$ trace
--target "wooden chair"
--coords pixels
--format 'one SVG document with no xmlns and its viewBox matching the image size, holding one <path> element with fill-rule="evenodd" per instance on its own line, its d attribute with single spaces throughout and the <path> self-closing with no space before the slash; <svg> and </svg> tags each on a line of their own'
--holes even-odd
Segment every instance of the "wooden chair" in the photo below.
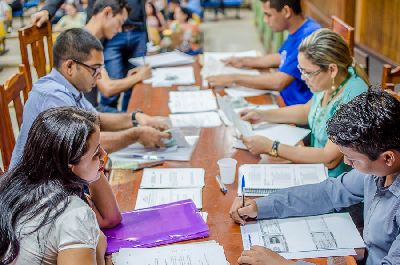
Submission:
<svg viewBox="0 0 400 265">
<path fill-rule="evenodd" d="M 382 89 L 388 89 L 394 91 L 395 87 L 396 84 L 400 84 L 400 66 L 398 66 L 395 68 L 394 69 L 391 65 L 385 64 L 384 63 L 383 67 L 381 83 Z"/>
<path fill-rule="evenodd" d="M 47 21 L 43 26 L 39 28 L 33 25 L 22 28 L 18 30 L 19 36 L 20 47 L 22 62 L 27 67 L 27 71 L 30 84 L 32 84 L 32 75 L 30 69 L 30 64 L 28 52 L 28 47 L 31 46 L 31 54 L 33 61 L 33 65 L 39 78 L 45 75 L 49 72 L 53 65 L 53 56 L 52 52 L 53 48 L 52 36 L 51 23 Z M 44 37 L 47 41 L 47 57 L 45 52 Z"/>
<path fill-rule="evenodd" d="M 332 20 L 331 29 L 335 32 L 341 35 L 343 38 L 347 43 L 349 47 L 351 55 L 353 55 L 354 51 L 354 28 L 347 24 L 336 16 L 332 16 Z"/>
<path fill-rule="evenodd" d="M 15 136 L 13 131 L 11 117 L 8 106 L 13 101 L 16 117 L 17 123 L 19 128 L 21 128 L 23 115 L 23 106 L 28 98 L 28 94 L 31 89 L 31 86 L 28 80 L 28 76 L 27 71 L 25 65 L 20 65 L 20 72 L 14 75 L 8 79 L 4 85 L 0 85 L 0 109 L 2 116 L 0 123 L 0 145 L 1 153 L 3 161 L 4 168 L 6 171 L 11 160 L 12 152 L 15 145 Z M 23 95 L 23 101 L 22 103 L 21 96 L 21 91 Z"/>
</svg>

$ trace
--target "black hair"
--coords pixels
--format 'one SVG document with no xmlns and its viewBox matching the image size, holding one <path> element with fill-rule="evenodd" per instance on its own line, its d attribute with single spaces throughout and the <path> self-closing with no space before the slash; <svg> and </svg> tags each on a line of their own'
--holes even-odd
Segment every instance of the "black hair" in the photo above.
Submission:
<svg viewBox="0 0 400 265">
<path fill-rule="evenodd" d="M 336 144 L 340 146 L 352 148 L 358 152 L 367 155 L 370 160 L 376 160 L 381 153 L 390 150 L 395 150 L 400 151 L 400 128 L 399 124 L 400 118 L 400 102 L 392 95 L 380 89 L 371 89 L 370 91 L 362 93 L 346 104 L 342 105 L 328 122 L 327 131 L 329 139 Z"/>
<path fill-rule="evenodd" d="M 174 3 L 180 5 L 180 0 L 170 0 L 169 3 Z"/>
<path fill-rule="evenodd" d="M 180 9 L 182 12 L 183 13 L 187 16 L 186 21 L 187 22 L 191 19 L 193 14 L 192 11 L 191 12 L 188 8 L 182 7 L 180 7 Z"/>
<path fill-rule="evenodd" d="M 112 12 L 114 16 L 123 12 L 124 8 L 129 14 L 130 10 L 130 9 L 126 0 L 96 0 L 96 1 L 93 6 L 92 16 L 93 15 L 95 15 L 101 12 L 104 8 L 109 7 L 111 7 L 112 11 Z"/>
<path fill-rule="evenodd" d="M 87 31 L 83 29 L 77 28 L 73 28 L 67 30 L 63 32 L 58 36 L 56 41 L 53 47 L 53 55 L 54 67 L 58 70 L 61 66 L 62 62 L 66 60 L 71 59 L 83 62 L 89 59 L 90 54 L 92 50 L 103 51 L 103 47 L 101 43 L 97 38 Z"/>
<path fill-rule="evenodd" d="M 298 15 L 302 14 L 301 0 L 260 0 L 265 3 L 268 2 L 270 2 L 270 7 L 275 9 L 279 12 L 286 6 L 287 6 L 292 9 L 294 13 Z"/>
<path fill-rule="evenodd" d="M 39 216 L 44 216 L 39 221 L 39 225 L 26 234 L 34 233 L 46 225 L 51 224 L 64 212 L 69 203 L 68 196 L 75 195 L 83 197 L 83 185 L 87 185 L 86 181 L 78 177 L 70 170 L 69 165 L 77 164 L 88 149 L 88 139 L 96 130 L 98 126 L 98 119 L 96 114 L 72 107 L 62 107 L 49 109 L 39 114 L 30 129 L 22 157 L 18 164 L 0 178 L 0 208 L 2 212 L 0 216 L 0 264 L 9 264 L 17 257 L 20 247 L 20 238 L 27 235 L 21 234 L 19 229 L 26 223 Z"/>
</svg>

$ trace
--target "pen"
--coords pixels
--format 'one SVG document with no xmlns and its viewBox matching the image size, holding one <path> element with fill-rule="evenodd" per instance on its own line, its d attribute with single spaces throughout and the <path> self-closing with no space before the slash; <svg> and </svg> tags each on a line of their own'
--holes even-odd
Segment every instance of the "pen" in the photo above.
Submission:
<svg viewBox="0 0 400 265">
<path fill-rule="evenodd" d="M 133 154 L 132 157 L 134 158 L 138 158 L 146 160 L 165 160 L 165 158 L 161 156 L 154 155 L 148 154 L 138 155 L 140 154 Z"/>
<path fill-rule="evenodd" d="M 251 236 L 252 235 L 248 234 L 248 238 L 250 249 L 252 247 L 252 243 Z"/>
<path fill-rule="evenodd" d="M 241 187 L 242 195 L 242 207 L 246 206 L 245 205 L 245 197 L 244 193 L 245 185 L 245 178 L 243 174 L 242 177 Z"/>
<path fill-rule="evenodd" d="M 220 189 L 221 192 L 225 195 L 228 191 L 228 190 L 224 184 L 222 183 L 219 174 L 218 176 L 217 174 L 216 179 L 219 185 Z"/>
</svg>

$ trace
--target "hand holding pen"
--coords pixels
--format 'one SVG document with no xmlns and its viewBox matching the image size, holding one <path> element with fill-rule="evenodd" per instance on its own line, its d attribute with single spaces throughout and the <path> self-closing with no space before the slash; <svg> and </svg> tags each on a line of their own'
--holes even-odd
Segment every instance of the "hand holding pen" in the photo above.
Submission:
<svg viewBox="0 0 400 265">
<path fill-rule="evenodd" d="M 231 217 L 235 222 L 243 225 L 244 224 L 251 219 L 252 219 L 256 218 L 258 214 L 258 210 L 256 202 L 254 199 L 244 198 L 245 199 L 244 206 L 243 205 L 243 197 L 237 197 L 234 201 L 231 207 L 230 211 L 230 215 Z"/>
</svg>

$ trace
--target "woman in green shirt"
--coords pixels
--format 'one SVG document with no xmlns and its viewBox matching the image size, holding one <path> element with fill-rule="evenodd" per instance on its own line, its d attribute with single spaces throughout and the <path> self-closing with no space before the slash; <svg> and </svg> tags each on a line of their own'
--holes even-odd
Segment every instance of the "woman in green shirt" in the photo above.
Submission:
<svg viewBox="0 0 400 265">
<path fill-rule="evenodd" d="M 310 147 L 302 146 L 290 146 L 274 141 L 262 136 L 255 136 L 243 138 L 244 143 L 252 154 L 270 154 L 297 163 L 323 163 L 329 168 L 329 177 L 335 177 L 350 169 L 343 162 L 343 157 L 337 146 L 327 138 L 326 127 L 327 122 L 341 105 L 348 102 L 356 96 L 368 90 L 368 80 L 365 73 L 359 66 L 354 64 L 348 46 L 341 36 L 328 29 L 319 29 L 304 40 L 299 47 L 298 66 L 304 80 L 314 94 L 309 103 L 270 110 L 245 110 L 241 112 L 242 119 L 253 123 L 265 122 L 294 124 L 299 125 L 308 125 L 311 130 L 311 143 Z"/>
</svg>

